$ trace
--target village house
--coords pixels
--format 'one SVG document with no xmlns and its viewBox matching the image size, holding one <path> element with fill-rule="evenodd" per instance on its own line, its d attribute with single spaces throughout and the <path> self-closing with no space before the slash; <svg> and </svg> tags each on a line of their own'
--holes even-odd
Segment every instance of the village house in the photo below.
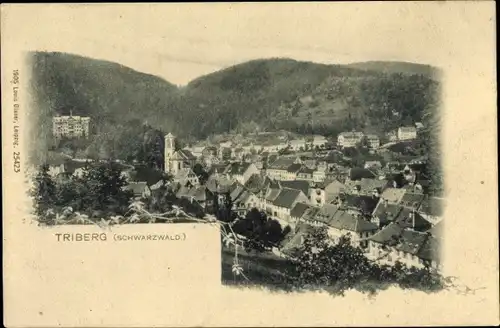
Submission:
<svg viewBox="0 0 500 328">
<path fill-rule="evenodd" d="M 272 182 L 270 178 L 262 174 L 254 174 L 249 178 L 245 184 L 245 188 L 246 188 L 250 191 L 258 195 L 261 191 L 265 190 L 270 186 Z"/>
<path fill-rule="evenodd" d="M 369 134 L 371 135 L 367 135 L 366 138 L 368 144 L 370 148 L 375 149 L 376 149 L 380 147 L 380 139 L 377 135 Z"/>
<path fill-rule="evenodd" d="M 373 212 L 371 221 L 379 227 L 380 229 L 388 225 L 388 224 L 396 222 L 396 219 L 402 210 L 404 208 L 396 204 L 390 203 L 386 200 L 380 199 L 374 211 Z"/>
<path fill-rule="evenodd" d="M 319 183 L 325 181 L 326 177 L 326 173 L 324 169 L 323 170 L 319 168 L 313 172 L 313 182 Z"/>
<path fill-rule="evenodd" d="M 214 193 L 205 186 L 195 186 L 188 185 L 180 187 L 176 194 L 177 197 L 187 199 L 191 202 L 194 202 L 200 205 L 205 211 L 210 211 L 213 204 L 214 197 Z"/>
<path fill-rule="evenodd" d="M 348 213 L 337 206 L 332 204 L 326 204 L 322 207 L 318 208 L 314 215 L 304 216 L 303 221 L 315 227 L 327 227 L 328 234 L 333 242 L 338 242 L 341 237 L 349 234 L 351 239 L 351 244 L 356 247 L 359 246 L 366 247 L 369 242 L 365 239 L 372 235 L 377 229 L 376 225 L 363 219 L 359 215 Z"/>
<path fill-rule="evenodd" d="M 278 139 L 274 139 L 276 140 L 269 140 L 262 145 L 262 151 L 271 152 L 279 152 L 279 151 L 287 148 L 288 147 L 288 143 Z"/>
<path fill-rule="evenodd" d="M 298 201 L 293 208 L 290 213 L 290 225 L 293 230 L 302 219 L 307 211 L 311 208 L 311 207 L 312 206 L 306 203 L 299 202 Z"/>
<path fill-rule="evenodd" d="M 280 187 L 294 189 L 302 191 L 305 195 L 309 195 L 310 185 L 311 184 L 307 181 L 303 180 L 290 180 L 286 181 L 277 181 L 277 183 Z"/>
<path fill-rule="evenodd" d="M 440 268 L 439 248 L 438 241 L 428 233 L 415 231 L 409 228 L 405 228 L 395 223 L 392 223 L 387 226 L 369 238 L 369 247 L 367 257 L 372 260 L 376 260 L 379 264 L 388 265 L 394 265 L 398 262 L 409 267 L 422 268 L 427 265 L 436 269 Z"/>
<path fill-rule="evenodd" d="M 298 174 L 302 168 L 302 164 L 296 163 L 289 166 L 286 171 L 282 176 L 281 180 L 289 181 L 292 180 L 296 180 Z"/>
<path fill-rule="evenodd" d="M 364 178 L 368 178 L 371 179 L 376 178 L 376 174 L 371 170 L 363 168 L 358 167 L 348 168 L 348 174 L 347 179 L 350 181 L 355 181 L 360 180 Z"/>
<path fill-rule="evenodd" d="M 308 202 L 308 197 L 299 190 L 286 188 L 282 188 L 272 203 L 270 208 L 272 213 L 272 216 L 282 223 L 283 227 L 291 223 L 291 211 L 297 202 Z"/>
<path fill-rule="evenodd" d="M 409 140 L 416 139 L 417 135 L 417 131 L 416 127 L 410 126 L 408 127 L 400 127 L 397 132 L 397 136 L 399 140 L 403 141 L 405 140 Z"/>
<path fill-rule="evenodd" d="M 269 165 L 266 170 L 266 174 L 271 178 L 277 180 L 294 180 L 300 168 L 296 165 L 292 167 L 292 172 L 288 172 L 290 167 L 295 164 L 301 164 L 300 158 L 282 157 L 278 158 Z M 293 173 L 296 169 L 295 174 Z"/>
<path fill-rule="evenodd" d="M 235 183 L 229 179 L 225 176 L 217 176 L 213 175 L 209 177 L 210 178 L 206 181 L 205 185 L 209 190 L 211 192 L 219 195 L 219 201 L 222 202 L 224 201 L 224 195 L 229 192 L 231 191 L 231 187 Z"/>
<path fill-rule="evenodd" d="M 304 166 L 310 169 L 315 169 L 318 161 L 316 159 L 307 157 L 302 155 L 301 160 Z M 312 177 L 311 178 L 312 180 Z"/>
<path fill-rule="evenodd" d="M 200 145 L 196 145 L 194 146 L 185 148 L 185 150 L 189 151 L 193 156 L 197 157 L 197 158 L 202 156 L 205 148 L 205 146 Z"/>
<path fill-rule="evenodd" d="M 48 174 L 52 177 L 54 178 L 61 174 L 65 172 L 65 160 L 61 159 L 62 160 L 53 160 L 49 162 L 50 161 L 47 162 L 48 168 Z"/>
<path fill-rule="evenodd" d="M 350 181 L 346 183 L 346 192 L 351 194 L 362 195 L 366 195 L 371 196 L 380 197 L 381 193 L 389 186 L 388 180 L 383 179 L 363 178 L 360 180 L 354 181 Z"/>
<path fill-rule="evenodd" d="M 232 149 L 232 153 L 231 158 L 233 158 L 237 161 L 242 161 L 245 154 L 244 149 L 241 147 L 237 147 Z"/>
<path fill-rule="evenodd" d="M 382 228 L 391 223 L 395 223 L 401 226 L 401 227 L 410 228 L 416 231 L 427 231 L 432 227 L 431 223 L 427 220 L 414 209 L 405 207 L 397 204 L 392 204 L 385 200 L 381 199 L 373 212 L 371 221 L 380 228 Z"/>
<path fill-rule="evenodd" d="M 314 135 L 311 144 L 312 148 L 316 148 L 314 149 L 321 148 L 325 148 L 326 144 L 328 143 L 327 139 L 323 136 L 319 135 Z"/>
<path fill-rule="evenodd" d="M 366 161 L 364 165 L 365 170 L 366 169 L 370 169 L 379 170 L 383 167 L 380 161 Z"/>
<path fill-rule="evenodd" d="M 273 207 L 273 203 L 274 201 L 278 196 L 282 188 L 278 185 L 273 183 L 265 190 L 260 193 L 259 195 L 259 199 L 260 207 L 259 209 L 265 212 L 270 216 L 274 215 Z"/>
<path fill-rule="evenodd" d="M 357 247 L 368 248 L 368 238 L 376 232 L 378 228 L 376 225 L 362 218 L 360 215 L 339 209 L 328 223 L 329 228 L 328 230 L 328 234 L 333 241 L 336 242 L 344 235 L 349 234 L 351 239 L 351 246 Z"/>
<path fill-rule="evenodd" d="M 384 190 L 380 196 L 381 200 L 386 201 L 391 204 L 399 204 L 406 192 L 406 189 L 389 187 Z"/>
<path fill-rule="evenodd" d="M 420 206 L 424 199 L 425 195 L 421 193 L 416 193 L 407 191 L 400 200 L 399 203 L 400 205 L 410 209 L 417 210 Z"/>
<path fill-rule="evenodd" d="M 130 191 L 133 193 L 133 198 L 136 199 L 148 198 L 151 194 L 151 191 L 148 186 L 146 182 L 132 182 L 122 188 L 125 190 Z"/>
<path fill-rule="evenodd" d="M 208 172 L 209 176 L 210 177 L 217 178 L 223 176 L 229 179 L 229 176 L 225 173 L 227 172 L 228 164 L 213 164 Z"/>
<path fill-rule="evenodd" d="M 199 179 L 196 174 L 195 174 L 191 168 L 183 168 L 179 170 L 178 170 L 176 175 L 175 175 L 173 179 L 175 183 L 178 183 L 183 186 L 189 183 L 190 185 L 195 186 L 199 185 Z"/>
<path fill-rule="evenodd" d="M 338 135 L 337 142 L 338 146 L 343 148 L 354 147 L 360 142 L 364 136 L 365 135 L 361 132 L 343 132 Z"/>
<path fill-rule="evenodd" d="M 259 206 L 259 199 L 257 195 L 247 189 L 244 189 L 238 200 L 247 210 L 247 211 L 253 208 L 258 208 Z"/>
<path fill-rule="evenodd" d="M 403 207 L 396 218 L 395 222 L 401 226 L 407 228 L 411 228 L 412 230 L 424 232 L 432 228 L 432 224 L 427 220 L 419 213 L 415 209 Z"/>
<path fill-rule="evenodd" d="M 255 166 L 259 171 L 259 172 L 263 169 L 264 165 L 263 166 L 263 161 L 260 155 L 256 154 L 252 155 L 249 155 L 247 158 L 247 163 L 253 163 Z"/>
<path fill-rule="evenodd" d="M 303 165 L 297 174 L 297 179 L 309 181 L 313 181 L 313 177 L 314 169 L 309 168 Z"/>
<path fill-rule="evenodd" d="M 293 139 L 289 141 L 288 144 L 291 150 L 296 151 L 302 151 L 306 149 L 306 140 L 304 139 Z"/>
<path fill-rule="evenodd" d="M 304 222 L 315 227 L 328 227 L 330 222 L 339 208 L 332 204 L 325 204 L 324 206 L 318 207 L 314 214 L 315 215 L 310 215 L 304 218 Z"/>
<path fill-rule="evenodd" d="M 337 202 L 339 207 L 348 212 L 354 214 L 359 214 L 366 218 L 370 218 L 377 205 L 380 199 L 374 196 L 362 195 L 350 195 L 346 194 L 340 196 Z"/>
<path fill-rule="evenodd" d="M 398 136 L 397 131 L 391 131 L 387 133 L 386 136 L 389 142 L 394 142 L 398 141 Z"/>
<path fill-rule="evenodd" d="M 215 164 L 218 164 L 220 161 L 218 157 L 218 151 L 217 147 L 213 146 L 208 146 L 203 149 L 201 156 L 198 158 L 204 166 L 210 167 Z"/>
<path fill-rule="evenodd" d="M 244 185 L 253 174 L 257 174 L 261 173 L 253 163 L 233 163 L 228 165 L 224 174 L 226 174 L 229 178 L 239 182 L 240 184 Z"/>
<path fill-rule="evenodd" d="M 346 186 L 342 183 L 336 179 L 329 182 L 327 182 L 324 188 L 325 196 L 325 203 L 330 203 L 337 199 L 342 192 L 343 194 L 346 190 Z"/>
</svg>

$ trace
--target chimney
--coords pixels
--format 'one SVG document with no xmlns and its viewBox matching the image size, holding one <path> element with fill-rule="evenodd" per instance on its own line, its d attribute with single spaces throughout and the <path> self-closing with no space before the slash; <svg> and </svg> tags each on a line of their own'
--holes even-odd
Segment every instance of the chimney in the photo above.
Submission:
<svg viewBox="0 0 500 328">
<path fill-rule="evenodd" d="M 385 207 L 389 206 L 388 205 L 388 200 L 386 199 L 383 200 L 384 206 Z"/>
</svg>

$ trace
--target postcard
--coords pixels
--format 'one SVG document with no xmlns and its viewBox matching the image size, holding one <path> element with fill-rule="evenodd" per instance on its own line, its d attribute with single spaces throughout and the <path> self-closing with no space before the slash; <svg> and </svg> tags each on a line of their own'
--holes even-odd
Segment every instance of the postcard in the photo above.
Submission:
<svg viewBox="0 0 500 328">
<path fill-rule="evenodd" d="M 468 325 L 499 324 L 497 131 L 496 92 L 495 14 L 493 2 L 453 2 L 198 3 L 142 4 L 2 4 L 1 9 L 4 325 L 8 327 L 379 326 Z"/>
</svg>

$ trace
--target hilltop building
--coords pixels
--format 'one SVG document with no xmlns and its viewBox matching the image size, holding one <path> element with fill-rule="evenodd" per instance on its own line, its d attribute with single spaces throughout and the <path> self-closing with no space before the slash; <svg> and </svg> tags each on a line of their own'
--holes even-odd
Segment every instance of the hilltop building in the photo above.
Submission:
<svg viewBox="0 0 500 328">
<path fill-rule="evenodd" d="M 71 111 L 69 116 L 62 116 L 58 115 L 52 118 L 53 126 L 53 133 L 54 137 L 59 138 L 88 138 L 89 134 L 90 117 L 77 116 L 73 116 Z"/>
</svg>

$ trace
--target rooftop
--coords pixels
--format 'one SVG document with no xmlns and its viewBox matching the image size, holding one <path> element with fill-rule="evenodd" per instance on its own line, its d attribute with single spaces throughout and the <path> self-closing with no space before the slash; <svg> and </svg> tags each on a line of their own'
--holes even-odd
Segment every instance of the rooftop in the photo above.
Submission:
<svg viewBox="0 0 500 328">
<path fill-rule="evenodd" d="M 302 167 L 302 164 L 291 164 L 287 169 L 288 172 L 292 173 L 296 173 L 300 171 Z"/>
<path fill-rule="evenodd" d="M 243 175 L 249 167 L 250 167 L 251 163 L 231 163 L 227 168 L 227 173 L 231 175 Z"/>
<path fill-rule="evenodd" d="M 350 231 L 357 232 L 373 231 L 378 229 L 378 226 L 368 221 L 344 211 L 340 210 L 335 213 L 333 219 L 328 223 L 332 227 L 341 230 L 346 230 Z"/>
<path fill-rule="evenodd" d="M 418 255 L 428 238 L 428 234 L 416 231 L 410 229 L 406 229 L 395 223 L 391 223 L 375 234 L 369 238 L 370 240 L 378 243 L 383 244 L 394 247 L 398 250 L 407 253 L 414 255 Z"/>
<path fill-rule="evenodd" d="M 301 218 L 310 207 L 311 206 L 305 203 L 297 203 L 293 208 L 291 211 L 290 216 L 293 218 Z"/>
<path fill-rule="evenodd" d="M 281 181 L 279 182 L 282 187 L 298 190 L 302 191 L 306 196 L 309 194 L 309 190 L 310 186 L 309 182 L 304 180 L 292 180 L 288 181 Z"/>
<path fill-rule="evenodd" d="M 291 209 L 295 201 L 300 194 L 301 192 L 300 190 L 285 188 L 283 188 L 279 193 L 275 200 L 274 200 L 273 204 L 278 207 L 282 207 Z"/>
</svg>

